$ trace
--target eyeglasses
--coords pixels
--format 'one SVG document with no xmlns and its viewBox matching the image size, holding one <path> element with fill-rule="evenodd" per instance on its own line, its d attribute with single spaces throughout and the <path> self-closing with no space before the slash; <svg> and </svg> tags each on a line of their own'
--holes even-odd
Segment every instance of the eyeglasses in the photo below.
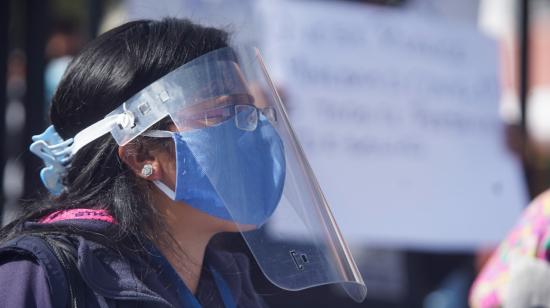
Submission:
<svg viewBox="0 0 550 308">
<path fill-rule="evenodd" d="M 233 118 L 237 127 L 242 130 L 248 131 L 252 131 L 256 129 L 259 116 L 259 112 L 271 122 L 276 124 L 277 120 L 276 112 L 273 107 L 261 108 L 252 105 L 236 104 L 237 105 L 231 104 L 185 115 L 182 119 L 183 124 L 190 129 L 195 129 L 216 126 L 224 122 Z"/>
</svg>

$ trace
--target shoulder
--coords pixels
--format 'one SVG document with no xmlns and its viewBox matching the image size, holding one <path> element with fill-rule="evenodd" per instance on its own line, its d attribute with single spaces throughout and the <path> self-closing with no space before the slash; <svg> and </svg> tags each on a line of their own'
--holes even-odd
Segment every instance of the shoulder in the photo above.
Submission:
<svg viewBox="0 0 550 308">
<path fill-rule="evenodd" d="M 19 283 L 23 284 L 25 290 L 29 290 L 39 295 L 44 294 L 50 298 L 49 304 L 54 307 L 61 307 L 66 306 L 70 296 L 79 296 L 88 291 L 84 288 L 75 289 L 75 286 L 80 285 L 80 281 L 77 265 L 77 239 L 70 234 L 64 233 L 58 230 L 25 230 L 23 234 L 0 245 L 0 261 L 4 263 L 5 272 L 1 275 L 8 274 L 15 267 L 17 271 L 19 266 L 24 266 L 28 270 L 20 272 Z M 27 294 L 19 294 L 13 291 L 12 296 L 23 300 Z M 28 289 L 38 282 L 42 282 L 39 289 Z M 49 307 L 46 305 L 40 304 L 40 306 Z"/>
<path fill-rule="evenodd" d="M 28 253 L 21 249 L 9 249 L 7 246 L 0 249 L 0 307 L 53 307 L 48 278 L 43 266 L 41 266 L 37 258 L 30 253 Z"/>
<path fill-rule="evenodd" d="M 550 281 L 545 281 L 550 269 L 544 269 L 548 267 L 548 258 L 550 254 L 550 190 L 547 190 L 532 201 L 522 214 L 514 227 L 500 244 L 498 248 L 486 264 L 476 279 L 470 291 L 470 302 L 472 306 L 495 306 L 500 305 L 505 301 L 518 302 L 521 298 L 520 294 L 531 294 L 542 287 L 543 292 L 547 292 Z M 525 291 L 526 287 L 531 289 L 530 293 L 517 291 L 521 290 Z M 534 275 L 535 271 L 539 275 Z M 538 298 L 536 294 L 533 298 Z M 527 284 L 530 278 L 531 282 Z"/>
</svg>

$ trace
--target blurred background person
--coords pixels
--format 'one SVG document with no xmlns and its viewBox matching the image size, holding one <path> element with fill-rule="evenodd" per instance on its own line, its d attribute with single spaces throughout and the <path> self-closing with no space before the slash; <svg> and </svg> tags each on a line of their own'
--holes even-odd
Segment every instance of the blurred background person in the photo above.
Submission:
<svg viewBox="0 0 550 308">
<path fill-rule="evenodd" d="M 45 70 L 45 102 L 46 100 L 45 110 L 48 110 L 50 103 L 58 84 L 73 56 L 81 49 L 83 42 L 82 32 L 76 20 L 67 18 L 60 18 L 53 21 L 51 27 L 51 32 L 46 47 L 45 55 L 48 60 Z"/>
</svg>

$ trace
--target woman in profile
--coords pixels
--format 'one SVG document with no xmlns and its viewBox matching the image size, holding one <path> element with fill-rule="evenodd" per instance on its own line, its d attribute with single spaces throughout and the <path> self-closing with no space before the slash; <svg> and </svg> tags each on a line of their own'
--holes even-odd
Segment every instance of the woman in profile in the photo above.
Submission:
<svg viewBox="0 0 550 308">
<path fill-rule="evenodd" d="M 256 50 L 243 51 L 229 46 L 227 33 L 221 30 L 200 26 L 185 20 L 166 19 L 159 21 L 141 20 L 127 23 L 102 35 L 88 45 L 72 60 L 53 98 L 50 112 L 51 126 L 43 133 L 34 137 L 30 149 L 45 162 L 40 176 L 50 195 L 2 230 L 0 236 L 0 307 L 261 307 L 266 305 L 253 288 L 249 275 L 249 260 L 245 255 L 221 251 L 209 244 L 214 235 L 224 232 L 241 232 L 252 254 L 268 279 L 277 285 L 292 290 L 328 283 L 351 282 L 350 295 L 359 300 L 365 297 L 364 285 L 296 140 Z M 275 241 L 263 225 L 274 220 L 276 209 L 281 212 L 279 226 L 286 230 L 285 222 L 289 222 L 306 245 L 297 245 L 295 239 L 278 234 Z"/>
</svg>

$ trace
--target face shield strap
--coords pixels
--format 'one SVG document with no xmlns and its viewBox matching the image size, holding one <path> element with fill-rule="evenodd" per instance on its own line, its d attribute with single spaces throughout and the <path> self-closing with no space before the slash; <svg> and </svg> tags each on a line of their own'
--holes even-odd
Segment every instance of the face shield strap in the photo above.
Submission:
<svg viewBox="0 0 550 308">
<path fill-rule="evenodd" d="M 104 135 L 111 132 L 115 127 L 130 127 L 134 125 L 135 118 L 132 112 L 127 111 L 121 114 L 108 116 L 85 129 L 78 133 L 74 138 L 74 142 L 72 146 L 71 153 L 71 157 L 75 154 L 82 148 L 86 145 Z"/>
<path fill-rule="evenodd" d="M 142 136 L 144 136 L 154 138 L 172 138 L 172 132 L 164 130 L 150 130 L 148 131 L 143 133 Z"/>
<path fill-rule="evenodd" d="M 175 200 L 175 192 L 162 182 L 158 180 L 154 180 L 153 183 L 164 193 L 172 200 Z"/>
<path fill-rule="evenodd" d="M 40 177 L 44 185 L 52 195 L 58 196 L 66 189 L 62 183 L 62 179 L 65 175 L 73 157 L 78 151 L 91 142 L 108 133 L 116 126 L 132 126 L 135 119 L 133 115 L 129 112 L 125 112 L 121 114 L 108 116 L 83 130 L 70 139 L 63 140 L 56 131 L 53 125 L 49 126 L 43 133 L 32 137 L 33 143 L 29 146 L 30 151 L 42 159 L 45 165 L 40 173 Z"/>
</svg>

